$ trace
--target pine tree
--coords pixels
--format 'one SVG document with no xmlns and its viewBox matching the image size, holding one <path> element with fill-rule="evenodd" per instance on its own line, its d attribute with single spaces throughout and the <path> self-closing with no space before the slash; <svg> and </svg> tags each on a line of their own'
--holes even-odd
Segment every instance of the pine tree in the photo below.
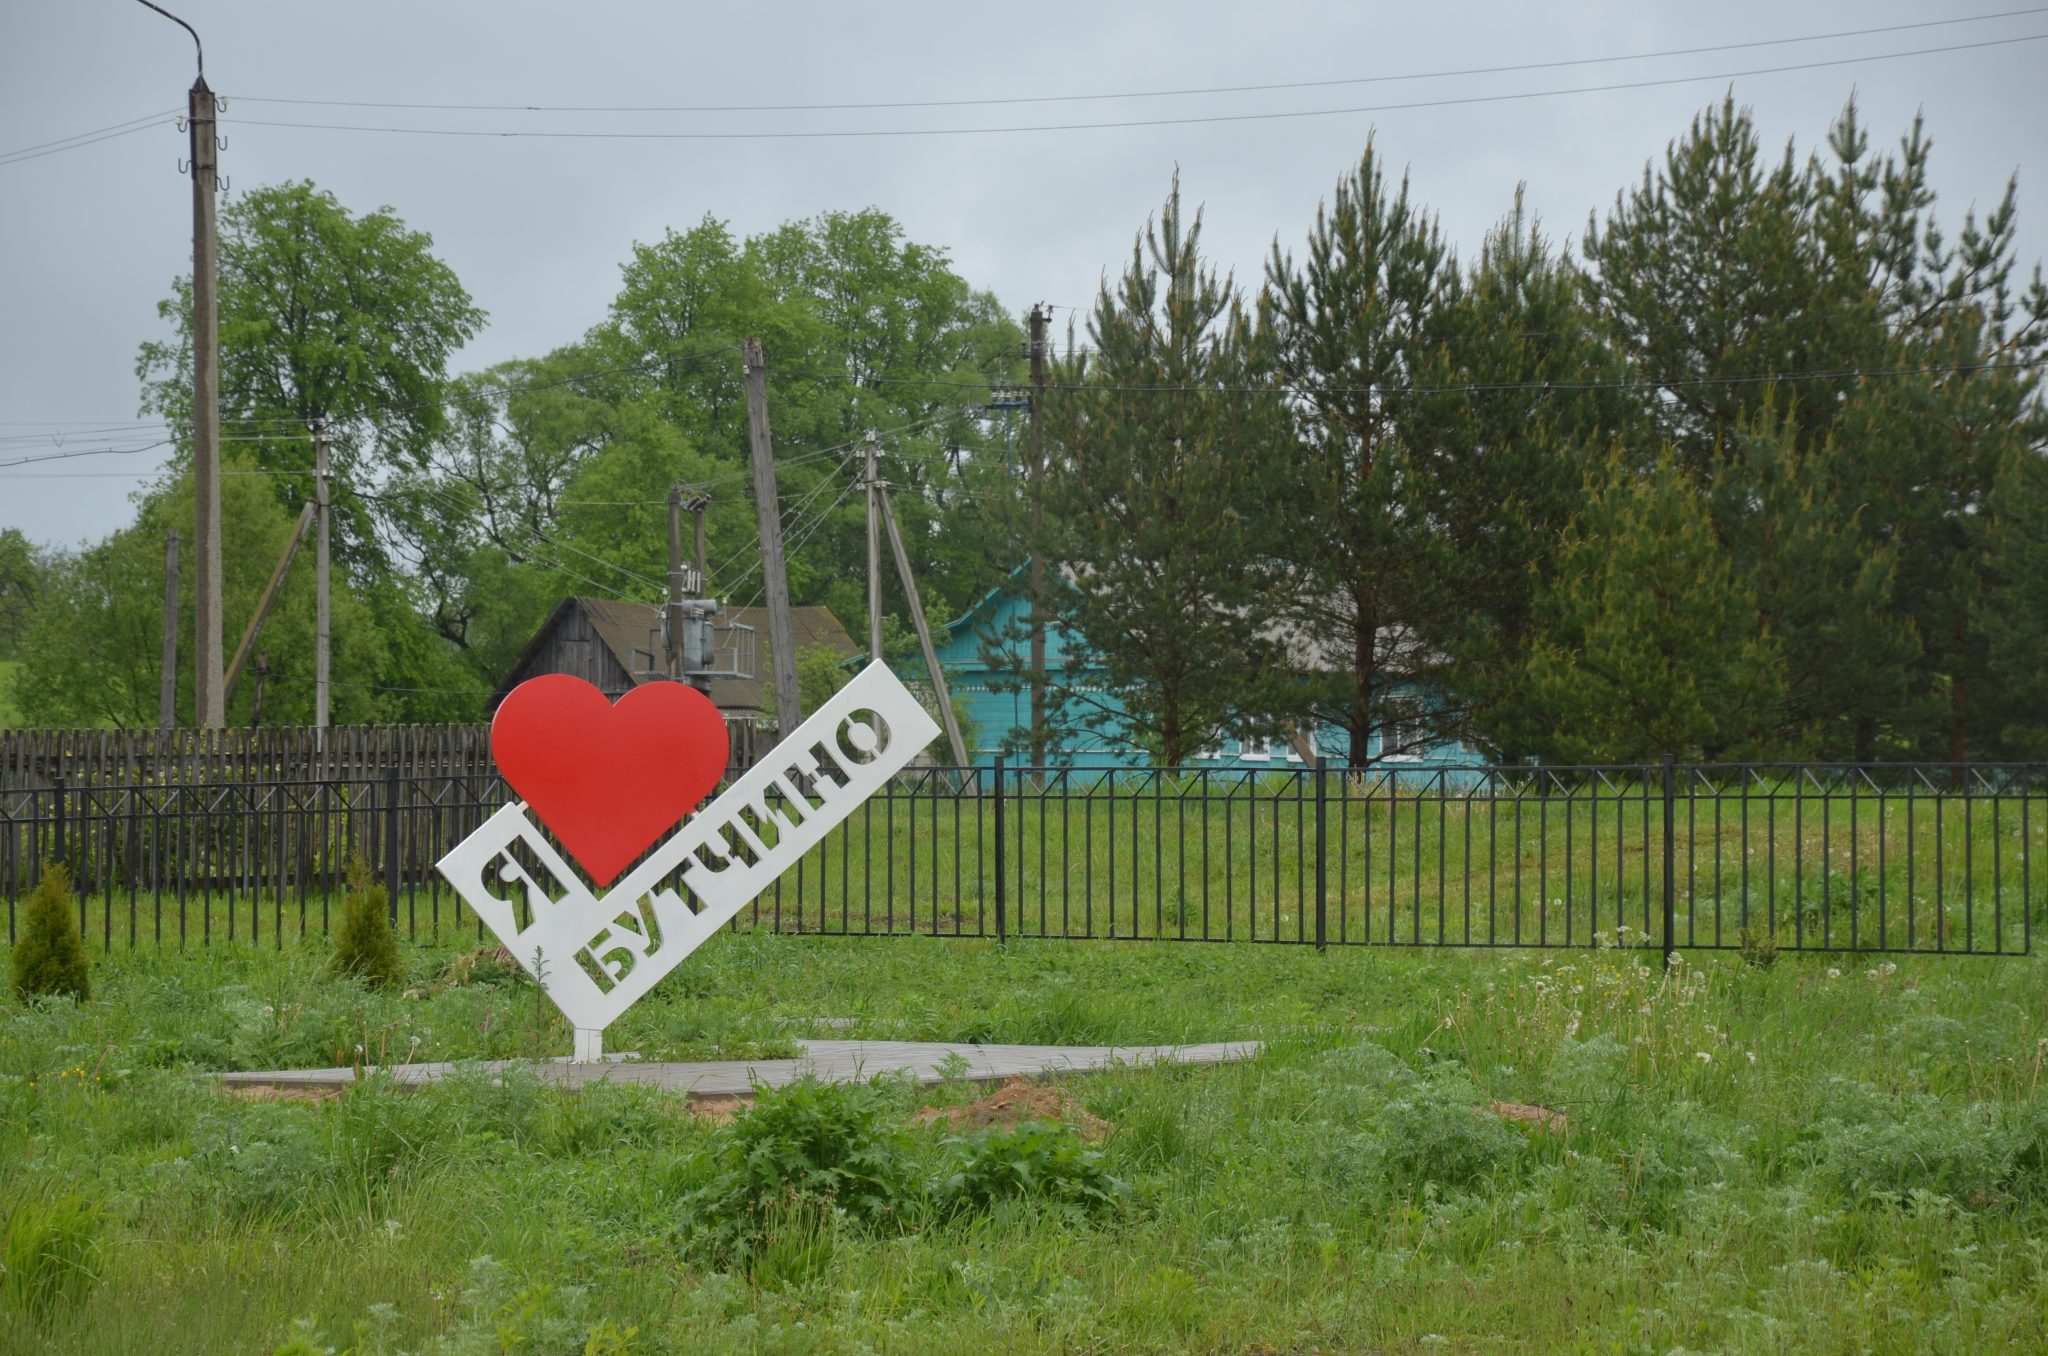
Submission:
<svg viewBox="0 0 2048 1356">
<path fill-rule="evenodd" d="M 1462 283 L 1457 263 L 1435 220 L 1410 201 L 1406 179 L 1391 190 L 1370 142 L 1356 171 L 1339 180 L 1332 203 L 1319 210 L 1300 262 L 1274 244 L 1259 305 L 1259 348 L 1293 396 L 1295 439 L 1278 502 L 1286 525 L 1277 545 L 1290 570 L 1282 605 L 1295 627 L 1343 657 L 1313 692 L 1317 718 L 1347 730 L 1351 762 L 1364 765 L 1374 736 L 1391 721 L 1404 689 L 1439 687 L 1443 655 L 1423 641 L 1423 623 L 1446 612 L 1451 556 L 1431 524 L 1439 457 L 1457 413 L 1457 397 L 1437 389 L 1453 384 L 1447 351 Z"/>
<path fill-rule="evenodd" d="M 1556 578 L 1564 531 L 1581 507 L 1587 472 L 1603 465 L 1611 446 L 1645 444 L 1640 415 L 1617 381 L 1625 375 L 1620 356 L 1600 333 L 1584 294 L 1584 276 L 1568 254 L 1553 249 L 1517 192 L 1514 208 L 1485 240 L 1452 315 L 1455 401 L 1449 404 L 1433 472 L 1428 519 L 1444 545 L 1438 556 L 1448 603 L 1415 620 L 1422 639 L 1444 661 L 1438 673 L 1440 710 L 1462 714 L 1462 736 L 1507 758 L 1521 757 L 1545 738 L 1527 703 L 1524 678 L 1538 595 Z"/>
<path fill-rule="evenodd" d="M 355 977 L 374 988 L 394 988 L 404 979 L 404 963 L 388 915 L 389 901 L 385 886 L 373 881 L 365 864 L 358 857 L 349 863 L 342 923 L 336 937 L 331 967 L 338 973 Z"/>
<path fill-rule="evenodd" d="M 89 963 L 74 908 L 71 880 L 66 866 L 51 861 L 28 899 L 25 926 L 12 954 L 13 984 L 16 996 L 24 1001 L 37 997 L 64 995 L 81 1002 L 90 995 Z"/>
<path fill-rule="evenodd" d="M 1531 702 L 1554 733 L 1545 754 L 1567 762 L 1640 762 L 1668 753 L 1683 759 L 1712 761 L 1754 745 L 1759 732 L 1772 728 L 1783 692 L 1779 646 L 1759 624 L 1755 596 L 1715 534 L 1706 505 L 1669 451 L 1645 474 L 1618 456 L 1587 487 L 1587 507 L 1566 537 L 1557 580 L 1538 601 L 1543 631 L 1531 651 L 1527 674 Z"/>
<path fill-rule="evenodd" d="M 1277 395 L 1258 391 L 1265 380 L 1251 363 L 1246 319 L 1234 286 L 1201 258 L 1201 215 L 1183 216 L 1177 175 L 1169 199 L 1138 239 L 1123 277 L 1102 289 L 1087 329 L 1095 351 L 1066 363 L 1047 408 L 1049 447 L 1043 487 L 1045 556 L 1070 575 L 1049 602 L 1065 637 L 1064 682 L 1047 693 L 1055 716 L 1100 729 L 1127 728 L 1169 765 L 1183 762 L 1223 732 L 1275 725 L 1294 693 L 1267 603 L 1271 550 L 1258 534 L 1276 521 L 1265 509 L 1285 435 Z"/>
<path fill-rule="evenodd" d="M 1706 113 L 1585 237 L 1592 296 L 1606 330 L 1644 384 L 1642 411 L 1674 444 L 1679 464 L 1715 505 L 1715 523 L 1790 663 L 1784 733 L 1820 754 L 1937 753 L 1955 759 L 1996 748 L 2005 701 L 1984 630 L 1986 506 L 1999 468 L 2017 446 L 2042 446 L 2036 367 L 2048 346 L 2048 288 L 2016 288 L 2013 186 L 1988 214 L 1967 213 L 1953 245 L 1936 222 L 1927 137 L 1917 119 L 1893 153 L 1874 156 L 1852 100 L 1829 132 L 1825 154 L 1766 163 L 1750 114 L 1728 99 Z"/>
<path fill-rule="evenodd" d="M 2029 448 L 2009 456 L 1994 488 L 1986 533 L 1986 588 L 1973 622 L 1985 640 L 1989 672 L 2000 696 L 1998 740 L 2012 756 L 2034 759 L 2048 757 L 2048 459 Z"/>
</svg>

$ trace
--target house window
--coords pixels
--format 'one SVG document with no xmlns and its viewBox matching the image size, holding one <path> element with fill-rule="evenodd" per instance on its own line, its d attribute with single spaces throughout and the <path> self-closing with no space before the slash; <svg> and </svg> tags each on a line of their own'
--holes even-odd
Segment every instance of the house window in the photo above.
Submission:
<svg viewBox="0 0 2048 1356">
<path fill-rule="evenodd" d="M 1420 700 L 1412 697 L 1403 697 L 1390 700 L 1380 735 L 1381 756 L 1384 760 L 1419 761 L 1428 753 L 1428 733 L 1423 720 Z"/>
<path fill-rule="evenodd" d="M 1268 761 L 1274 756 L 1274 740 L 1271 736 L 1257 736 L 1244 738 L 1240 744 L 1240 758 L 1244 761 Z"/>
</svg>

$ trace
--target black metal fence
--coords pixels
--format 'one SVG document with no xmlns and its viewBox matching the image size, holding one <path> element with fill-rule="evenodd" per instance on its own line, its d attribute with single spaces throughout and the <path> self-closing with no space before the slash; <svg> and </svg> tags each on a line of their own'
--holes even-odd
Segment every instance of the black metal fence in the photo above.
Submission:
<svg viewBox="0 0 2048 1356">
<path fill-rule="evenodd" d="M 2048 891 L 2032 869 L 2048 827 L 2048 767 L 2037 765 L 1677 765 L 1560 768 L 1427 767 L 1240 769 L 910 769 L 893 780 L 742 913 L 733 926 L 806 933 L 1243 941 L 1325 945 L 1732 948 L 2007 955 L 2027 952 Z M 400 775 L 367 778 L 138 786 L 64 786 L 0 793 L 0 882 L 12 941 L 20 905 L 48 859 L 63 858 L 75 877 L 81 924 L 95 945 L 274 943 L 326 929 L 357 855 L 389 886 L 394 920 L 414 938 L 447 940 L 478 926 L 432 865 L 510 797 L 501 780 L 484 774 Z"/>
</svg>

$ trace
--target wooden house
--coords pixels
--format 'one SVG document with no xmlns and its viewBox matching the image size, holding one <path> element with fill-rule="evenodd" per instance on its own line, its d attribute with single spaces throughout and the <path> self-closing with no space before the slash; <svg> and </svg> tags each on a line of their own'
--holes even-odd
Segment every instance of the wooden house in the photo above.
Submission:
<svg viewBox="0 0 2048 1356">
<path fill-rule="evenodd" d="M 1028 605 L 1014 588 L 994 588 L 961 616 L 935 629 L 936 653 L 963 724 L 972 732 L 970 756 L 977 765 L 989 765 L 1000 748 L 1016 749 L 1030 723 L 1030 694 L 1014 677 L 1028 623 Z M 1070 647 L 1065 629 L 1055 623 L 1047 628 L 1045 646 L 1053 762 L 1082 769 L 1147 765 L 1149 756 L 1114 716 L 1121 707 L 1114 696 L 1069 671 Z M 1421 717 L 1430 697 L 1418 683 L 1399 686 L 1396 698 L 1415 715 L 1378 729 L 1359 764 L 1371 764 L 1397 779 L 1408 770 L 1460 769 L 1448 779 L 1457 785 L 1466 771 L 1485 762 L 1479 752 L 1461 742 L 1433 737 Z M 1188 759 L 1188 766 L 1219 769 L 1278 770 L 1304 767 L 1319 753 L 1341 764 L 1351 763 L 1348 733 L 1340 728 L 1328 726 L 1283 735 L 1222 739 Z M 1341 664 L 1342 658 L 1304 637 L 1288 636 L 1287 643 L 1303 667 Z M 1108 711 L 1111 719 L 1090 721 L 1086 715 Z M 1022 578 L 1022 566 L 1012 573 L 1012 584 Z"/>
<path fill-rule="evenodd" d="M 492 712 L 515 685 L 537 676 L 560 673 L 584 678 L 614 700 L 641 683 L 662 679 L 662 609 L 656 605 L 577 596 L 563 598 L 532 638 L 489 700 Z M 766 608 L 741 608 L 720 614 L 719 625 L 750 628 L 759 648 L 735 643 L 745 632 L 721 630 L 720 660 L 720 668 L 741 668 L 741 675 L 712 678 L 709 693 L 732 731 L 735 763 L 751 763 L 753 749 L 764 748 L 775 719 L 766 683 L 770 667 Z M 829 610 L 815 605 L 791 608 L 792 630 L 798 650 L 821 646 L 848 660 L 861 654 L 860 648 Z"/>
</svg>

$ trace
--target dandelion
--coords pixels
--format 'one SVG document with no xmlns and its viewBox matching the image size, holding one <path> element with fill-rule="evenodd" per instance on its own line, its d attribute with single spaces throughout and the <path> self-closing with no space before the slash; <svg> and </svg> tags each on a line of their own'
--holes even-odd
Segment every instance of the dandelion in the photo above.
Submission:
<svg viewBox="0 0 2048 1356">
<path fill-rule="evenodd" d="M 1710 1064 L 1713 1058 L 1711 1052 L 1707 1051 L 1697 1051 L 1696 1058 L 1704 1064 Z"/>
<path fill-rule="evenodd" d="M 1835 980 L 1841 978 L 1842 972 L 1839 968 L 1831 967 L 1826 972 L 1826 978 L 1830 980 Z"/>
<path fill-rule="evenodd" d="M 1748 1063 L 1754 1066 L 1757 1062 L 1757 1056 L 1754 1050 L 1745 1052 Z"/>
</svg>

